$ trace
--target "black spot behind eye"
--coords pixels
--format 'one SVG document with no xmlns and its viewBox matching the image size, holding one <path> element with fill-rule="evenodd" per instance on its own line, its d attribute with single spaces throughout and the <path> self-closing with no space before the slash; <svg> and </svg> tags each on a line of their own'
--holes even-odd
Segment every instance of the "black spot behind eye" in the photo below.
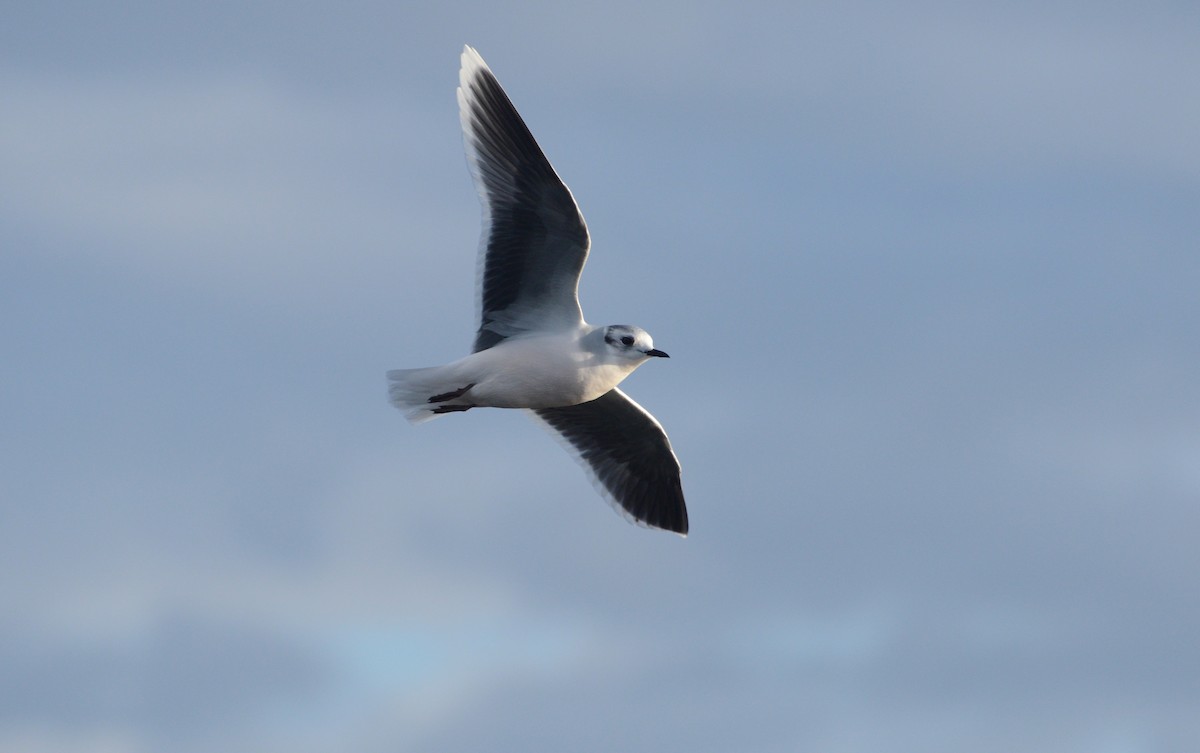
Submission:
<svg viewBox="0 0 1200 753">
<path fill-rule="evenodd" d="M 626 346 L 631 346 L 634 342 L 634 337 L 627 335 L 621 338 L 621 342 Z"/>
</svg>

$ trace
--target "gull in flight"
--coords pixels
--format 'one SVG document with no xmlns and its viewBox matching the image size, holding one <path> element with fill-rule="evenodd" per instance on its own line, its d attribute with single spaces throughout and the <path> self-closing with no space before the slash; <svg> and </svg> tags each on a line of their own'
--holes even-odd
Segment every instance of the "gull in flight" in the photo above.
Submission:
<svg viewBox="0 0 1200 753">
<path fill-rule="evenodd" d="M 576 290 L 591 244 L 586 224 L 567 186 L 561 181 L 487 64 L 469 45 L 462 51 L 458 100 L 468 162 L 481 199 L 484 218 L 478 261 L 478 326 L 472 354 L 443 366 L 388 371 L 390 401 L 414 423 L 477 407 L 526 408 L 578 458 L 600 492 L 629 520 L 686 535 L 688 522 L 677 459 L 660 422 L 617 388 L 618 384 L 648 359 L 668 357 L 642 328 L 630 325 L 593 326 L 584 321 Z"/>
</svg>

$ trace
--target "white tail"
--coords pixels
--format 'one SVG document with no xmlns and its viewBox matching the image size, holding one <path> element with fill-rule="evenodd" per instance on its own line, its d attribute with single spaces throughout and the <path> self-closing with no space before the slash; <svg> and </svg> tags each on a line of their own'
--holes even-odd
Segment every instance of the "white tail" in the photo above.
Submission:
<svg viewBox="0 0 1200 753">
<path fill-rule="evenodd" d="M 474 384 L 452 384 L 447 380 L 452 377 L 443 366 L 412 369 L 398 369 L 387 372 L 390 402 L 405 413 L 407 419 L 414 424 L 421 423 L 451 412 L 465 411 L 472 407 L 469 401 L 460 399 Z"/>
</svg>

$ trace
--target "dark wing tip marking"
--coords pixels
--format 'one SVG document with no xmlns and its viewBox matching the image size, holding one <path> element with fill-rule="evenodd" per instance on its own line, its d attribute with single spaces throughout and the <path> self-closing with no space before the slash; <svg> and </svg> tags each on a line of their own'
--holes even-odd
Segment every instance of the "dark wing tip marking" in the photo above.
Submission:
<svg viewBox="0 0 1200 753">
<path fill-rule="evenodd" d="M 647 412 L 615 388 L 597 400 L 573 406 L 533 411 L 547 426 L 557 432 L 579 459 L 605 497 L 623 514 L 639 524 L 687 535 L 689 527 L 680 474 L 680 465 L 660 424 Z"/>
</svg>

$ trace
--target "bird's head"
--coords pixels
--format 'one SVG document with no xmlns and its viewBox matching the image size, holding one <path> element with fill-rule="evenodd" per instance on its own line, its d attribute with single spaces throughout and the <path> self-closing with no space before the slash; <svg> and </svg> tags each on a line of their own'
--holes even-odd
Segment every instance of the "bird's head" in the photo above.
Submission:
<svg viewBox="0 0 1200 753">
<path fill-rule="evenodd" d="M 639 362 L 651 357 L 669 357 L 667 353 L 654 348 L 652 339 L 648 332 L 632 325 L 611 325 L 604 328 L 604 341 L 608 352 L 618 358 L 632 360 Z"/>
</svg>

